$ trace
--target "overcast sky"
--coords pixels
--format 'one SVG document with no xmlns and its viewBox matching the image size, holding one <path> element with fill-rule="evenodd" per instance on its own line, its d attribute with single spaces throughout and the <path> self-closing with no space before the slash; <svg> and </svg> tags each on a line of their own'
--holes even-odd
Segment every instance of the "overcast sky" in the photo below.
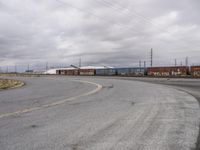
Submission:
<svg viewBox="0 0 200 150">
<path fill-rule="evenodd" d="M 0 66 L 9 66 L 27 64 L 38 66 L 47 62 L 51 65 L 63 65 L 78 64 L 79 57 L 81 57 L 83 65 L 95 65 L 100 66 L 104 65 L 113 66 L 138 66 L 139 60 L 144 61 L 149 65 L 150 59 L 150 49 L 153 48 L 154 56 L 154 65 L 173 65 L 175 57 L 178 64 L 185 61 L 185 56 L 189 57 L 190 64 L 200 64 L 200 0 L 119 0 L 0 0 Z"/>
</svg>

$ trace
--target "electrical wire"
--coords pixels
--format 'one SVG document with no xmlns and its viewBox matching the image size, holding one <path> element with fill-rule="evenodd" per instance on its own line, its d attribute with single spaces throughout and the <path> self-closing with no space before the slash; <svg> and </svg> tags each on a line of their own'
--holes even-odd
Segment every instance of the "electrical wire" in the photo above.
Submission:
<svg viewBox="0 0 200 150">
<path fill-rule="evenodd" d="M 125 10 L 129 12 L 129 17 L 136 17 L 140 19 L 140 21 L 146 22 L 146 23 L 150 24 L 156 28 L 161 31 L 163 31 L 167 33 L 170 33 L 165 29 L 164 29 L 157 24 L 154 23 L 154 21 L 153 23 L 151 19 L 144 16 L 140 14 L 134 10 L 133 9 L 131 10 L 128 8 L 123 7 L 118 3 L 115 1 L 114 3 L 119 7 L 114 7 L 113 4 L 107 1 L 103 0 L 97 2 L 107 7 L 110 7 L 111 8 L 118 13 L 121 13 L 122 15 L 121 10 Z"/>
<path fill-rule="evenodd" d="M 121 28 L 123 28 L 123 30 L 131 31 L 134 30 L 136 34 L 137 33 L 140 33 L 138 34 L 144 33 L 144 32 L 135 28 L 133 27 L 135 26 L 131 26 L 130 28 L 130 26 L 119 23 L 113 23 L 112 21 L 108 20 L 107 20 L 104 18 L 98 15 L 97 15 L 94 13 L 90 11 L 77 7 L 74 5 L 70 3 L 65 1 L 66 2 L 59 0 L 54 0 L 57 1 L 59 3 L 69 6 L 75 9 L 84 13 L 90 14 L 91 15 L 95 17 L 100 19 L 105 22 L 110 23 L 113 25 L 115 25 Z"/>
<path fill-rule="evenodd" d="M 116 3 L 118 6 L 119 7 L 115 7 L 111 4 L 113 3 L 107 2 L 109 1 L 102 0 L 100 3 L 106 7 L 109 8 L 111 8 L 117 12 L 122 15 L 123 15 L 125 14 L 119 11 L 123 9 L 124 9 L 128 11 L 129 12 L 129 16 L 128 16 L 129 18 L 133 17 L 137 17 L 141 19 L 142 21 L 152 25 L 153 26 L 158 29 L 161 30 L 165 31 L 165 33 L 169 33 L 168 31 L 164 30 L 157 25 L 151 21 L 152 20 L 140 14 L 133 10 L 131 10 L 127 8 L 125 8 L 119 5 L 120 4 L 116 2 Z M 95 14 L 96 13 L 90 12 L 92 11 L 87 10 L 77 7 L 74 5 L 70 3 L 65 1 L 65 2 L 61 0 L 56 0 L 57 2 L 71 7 L 75 9 L 84 13 L 86 13 L 91 15 L 95 17 L 100 19 L 105 22 L 110 23 L 113 25 L 115 25 L 119 27 L 123 28 L 123 30 L 131 30 L 131 31 L 133 30 L 138 33 L 145 33 L 142 31 L 134 29 L 134 25 L 132 29 L 130 26 L 119 23 L 114 23 L 113 21 L 107 20 L 105 18 Z M 130 13 L 132 12 L 133 14 Z M 182 40 L 181 42 L 183 42 Z"/>
</svg>

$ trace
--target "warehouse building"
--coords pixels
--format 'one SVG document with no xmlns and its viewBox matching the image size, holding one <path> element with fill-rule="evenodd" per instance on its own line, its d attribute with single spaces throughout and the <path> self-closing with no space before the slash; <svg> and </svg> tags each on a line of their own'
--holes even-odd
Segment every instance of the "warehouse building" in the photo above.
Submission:
<svg viewBox="0 0 200 150">
<path fill-rule="evenodd" d="M 58 68 L 52 68 L 54 69 L 50 69 L 44 72 L 44 74 L 56 74 L 56 72 Z M 59 69 L 61 69 L 60 67 Z"/>
</svg>

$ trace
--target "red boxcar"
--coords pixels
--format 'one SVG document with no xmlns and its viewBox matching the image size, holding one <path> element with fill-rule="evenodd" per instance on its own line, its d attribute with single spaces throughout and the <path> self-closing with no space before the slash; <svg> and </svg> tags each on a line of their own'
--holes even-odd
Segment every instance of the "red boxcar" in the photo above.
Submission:
<svg viewBox="0 0 200 150">
<path fill-rule="evenodd" d="M 59 69 L 61 70 L 56 70 L 56 74 L 63 75 L 79 75 L 79 70 L 77 69 Z"/>
<path fill-rule="evenodd" d="M 80 69 L 79 71 L 79 75 L 92 76 L 96 75 L 95 74 L 95 69 Z"/>
<path fill-rule="evenodd" d="M 183 76 L 187 76 L 189 72 L 189 67 L 185 66 L 176 66 L 172 67 L 151 67 L 147 68 L 147 72 L 149 76 L 176 76 L 174 77 L 179 76 L 177 77 Z"/>
<path fill-rule="evenodd" d="M 194 77 L 200 77 L 200 66 L 192 66 L 191 69 L 191 75 Z"/>
</svg>

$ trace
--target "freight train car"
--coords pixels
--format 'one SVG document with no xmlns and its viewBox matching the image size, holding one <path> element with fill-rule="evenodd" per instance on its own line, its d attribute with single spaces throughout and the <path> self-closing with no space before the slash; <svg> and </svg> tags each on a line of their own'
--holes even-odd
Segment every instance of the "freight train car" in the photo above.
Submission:
<svg viewBox="0 0 200 150">
<path fill-rule="evenodd" d="M 116 71 L 117 75 L 124 76 L 141 76 L 145 75 L 145 70 L 147 69 L 144 68 L 137 67 L 133 68 L 116 68 Z"/>
<path fill-rule="evenodd" d="M 95 69 L 79 69 L 79 75 L 86 76 L 94 76 L 96 71 Z"/>
<path fill-rule="evenodd" d="M 61 74 L 61 70 L 59 69 L 57 69 L 56 72 L 57 75 L 60 75 Z"/>
<path fill-rule="evenodd" d="M 194 77 L 200 77 L 200 66 L 191 66 L 191 75 Z"/>
<path fill-rule="evenodd" d="M 74 68 L 64 68 L 56 70 L 56 74 L 61 75 L 79 75 L 79 70 Z"/>
<path fill-rule="evenodd" d="M 116 69 L 110 68 L 107 68 L 103 69 L 96 69 L 96 75 L 101 76 L 112 76 L 116 75 Z"/>
<path fill-rule="evenodd" d="M 189 73 L 189 67 L 185 66 L 173 66 L 171 67 L 151 67 L 147 68 L 147 72 L 148 76 L 166 76 L 164 77 L 169 76 L 180 77 L 187 76 Z"/>
</svg>

